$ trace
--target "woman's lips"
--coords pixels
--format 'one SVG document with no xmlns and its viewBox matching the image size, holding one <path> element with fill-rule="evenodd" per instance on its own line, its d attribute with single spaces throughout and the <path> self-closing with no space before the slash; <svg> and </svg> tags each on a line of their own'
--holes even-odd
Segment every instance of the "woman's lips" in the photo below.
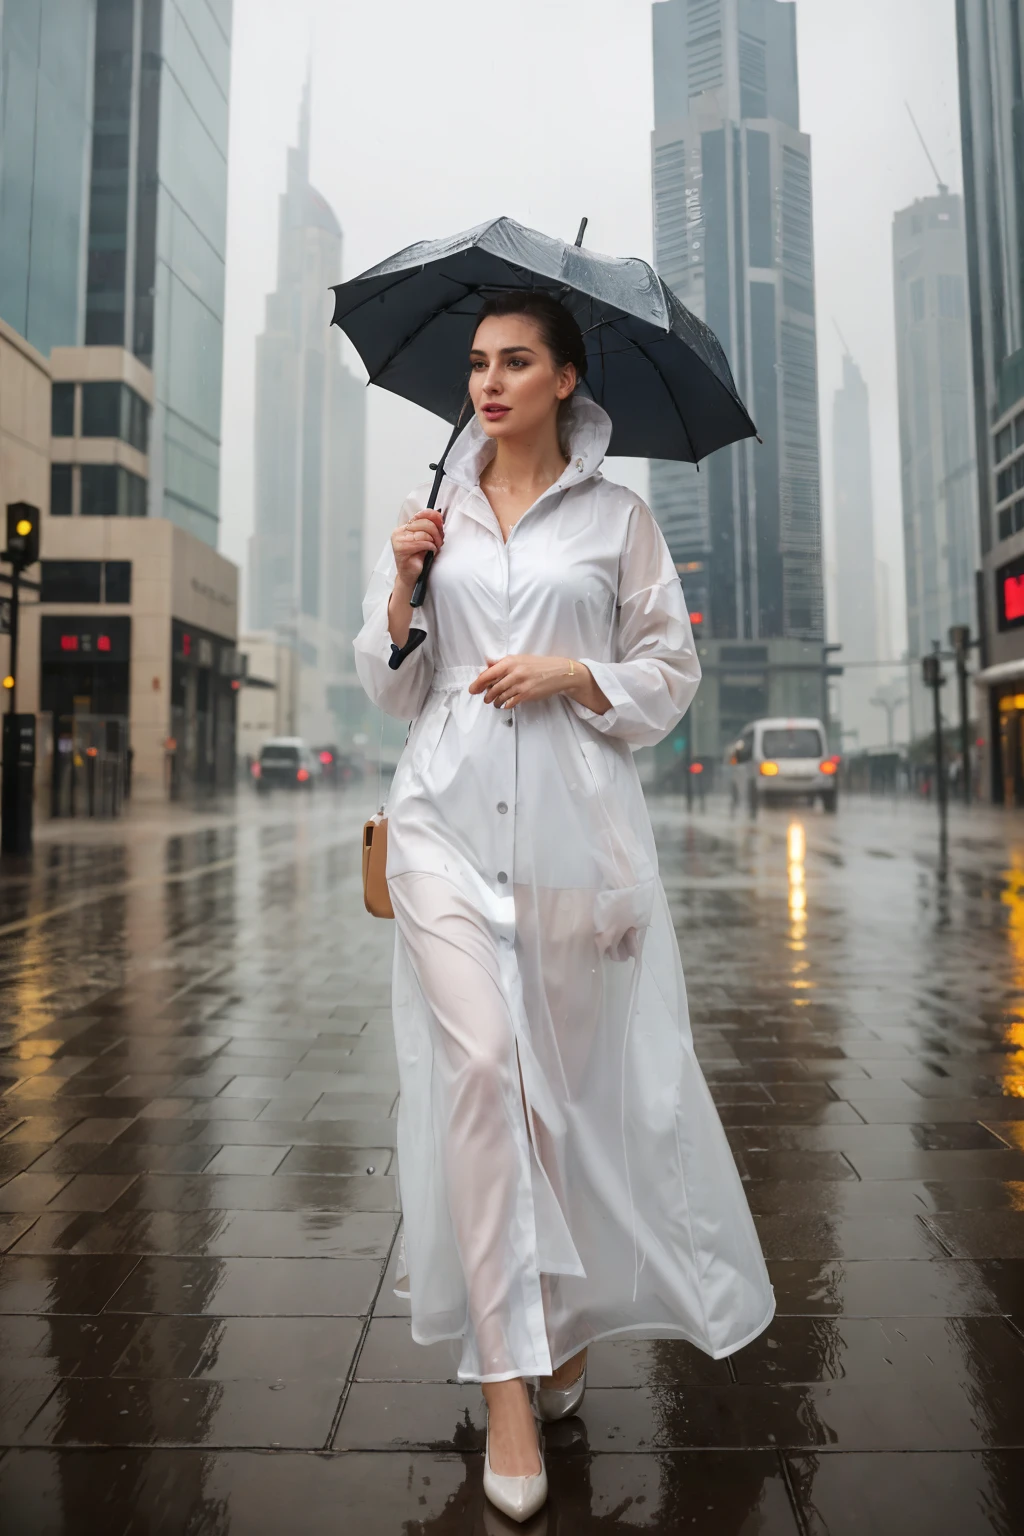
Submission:
<svg viewBox="0 0 1024 1536">
<path fill-rule="evenodd" d="M 508 414 L 511 408 L 495 405 L 488 405 L 483 408 L 484 414 L 493 419 L 498 419 Z"/>
</svg>

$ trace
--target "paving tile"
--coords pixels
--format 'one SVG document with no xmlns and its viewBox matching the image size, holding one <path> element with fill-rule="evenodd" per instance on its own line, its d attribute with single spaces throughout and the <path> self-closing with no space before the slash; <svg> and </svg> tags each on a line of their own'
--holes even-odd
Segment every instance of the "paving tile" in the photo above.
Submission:
<svg viewBox="0 0 1024 1536">
<path fill-rule="evenodd" d="M 41 1376 L 7 1377 L 0 1376 L 0 1446 L 6 1446 L 16 1442 L 54 1389 L 53 1382 Z"/>
<path fill-rule="evenodd" d="M 399 1394 L 390 1383 L 356 1382 L 351 1388 L 332 1447 L 337 1450 L 484 1450 L 487 1410 L 478 1384 L 406 1383 Z"/>
<path fill-rule="evenodd" d="M 61 1255 L 49 1257 L 7 1254 L 0 1261 L 0 1315 L 19 1313 L 67 1313 L 91 1315 L 99 1312 L 131 1272 L 138 1261 L 135 1257 Z"/>
<path fill-rule="evenodd" d="M 837 1215 L 822 1212 L 817 1215 L 778 1215 L 758 1216 L 755 1223 L 766 1259 L 897 1259 L 946 1258 L 951 1256 L 940 1230 L 919 1216 Z"/>
<path fill-rule="evenodd" d="M 1018 1450 L 992 1453 L 971 1452 L 916 1454 L 903 1453 L 790 1455 L 785 1459 L 809 1536 L 905 1536 L 916 1530 L 928 1536 L 1016 1536 L 1024 1527 L 1024 1452 Z"/>
<path fill-rule="evenodd" d="M 110 1446 L 183 1445 L 298 1447 L 323 1444 L 329 1433 L 340 1390 L 337 1383 L 311 1380 L 262 1382 L 152 1381 L 101 1380 L 76 1377 L 60 1383 L 20 1436 L 21 1444 Z"/>
<path fill-rule="evenodd" d="M 779 1313 L 830 1316 L 967 1316 L 1000 1313 L 1007 1314 L 1024 1309 L 1024 1261 L 1014 1260 L 985 1262 L 959 1261 L 904 1262 L 882 1261 L 771 1262 L 769 1266 Z"/>
<path fill-rule="evenodd" d="M 1000 1211 L 941 1212 L 925 1216 L 922 1220 L 953 1257 L 968 1259 L 1009 1259 L 1024 1260 L 1024 1210 Z"/>
<path fill-rule="evenodd" d="M 137 1261 L 137 1267 L 108 1303 L 108 1310 L 119 1313 L 198 1314 L 236 1316 L 356 1316 L 368 1310 L 380 1276 L 380 1264 L 370 1260 L 278 1259 L 271 1263 L 255 1258 L 210 1258 L 148 1257 Z"/>
<path fill-rule="evenodd" d="M 334 1176 L 369 1175 L 371 1168 L 377 1175 L 386 1173 L 391 1162 L 393 1152 L 387 1147 L 354 1148 L 331 1146 L 298 1146 L 289 1150 L 277 1171 L 281 1174 L 314 1174 Z"/>
<path fill-rule="evenodd" d="M 929 1383 L 955 1381 L 969 1389 L 984 1390 L 988 1383 L 1019 1380 L 1024 1376 L 1024 1344 L 1003 1317 L 914 1317 L 874 1318 L 777 1316 L 764 1334 L 731 1359 L 737 1381 L 748 1384 L 799 1383 L 846 1379 L 861 1384 L 909 1381 L 926 1388 Z"/>
<path fill-rule="evenodd" d="M 279 1211 L 300 1210 L 349 1211 L 396 1211 L 398 1203 L 394 1180 L 379 1176 L 366 1176 L 341 1179 L 327 1176 L 278 1176 L 199 1175 L 192 1178 L 155 1175 L 139 1176 L 118 1204 L 118 1209 L 159 1210 L 194 1210 L 225 1209 Z"/>
<path fill-rule="evenodd" d="M 14 1246 L 25 1233 L 30 1230 L 36 1218 L 31 1212 L 17 1215 L 0 1215 L 0 1253 L 4 1253 Z"/>
<path fill-rule="evenodd" d="M 133 1183 L 134 1174 L 122 1175 L 87 1173 L 73 1176 L 47 1204 L 46 1212 L 104 1212 L 123 1196 Z"/>
<path fill-rule="evenodd" d="M 223 1318 L 178 1316 L 146 1318 L 139 1324 L 112 1374 L 130 1379 L 193 1378 L 213 1381 L 258 1380 L 325 1381 L 343 1385 L 350 1369 L 363 1326 L 358 1318 L 230 1317 Z"/>
<path fill-rule="evenodd" d="M 15 1245 L 17 1253 L 118 1253 L 229 1257 L 306 1258 L 385 1258 L 394 1235 L 396 1218 L 390 1213 L 368 1213 L 210 1211 L 202 1212 L 133 1212 L 77 1218 L 43 1215 Z"/>
<path fill-rule="evenodd" d="M 12 1213 L 26 1211 L 36 1212 L 43 1208 L 70 1182 L 71 1174 L 36 1174 L 24 1172 L 15 1175 L 0 1187 L 0 1212 Z"/>
<path fill-rule="evenodd" d="M 272 1175 L 285 1160 L 290 1150 L 288 1144 L 280 1145 L 237 1145 L 220 1147 L 204 1166 L 204 1171 L 211 1174 Z M 209 1151 L 209 1148 L 198 1147 L 197 1151 Z"/>
<path fill-rule="evenodd" d="M 101 1376 L 111 1372 L 136 1331 L 138 1319 L 106 1317 L 42 1316 L 0 1316 L 0 1378 L 47 1377 L 54 1380 L 78 1374 Z"/>
</svg>

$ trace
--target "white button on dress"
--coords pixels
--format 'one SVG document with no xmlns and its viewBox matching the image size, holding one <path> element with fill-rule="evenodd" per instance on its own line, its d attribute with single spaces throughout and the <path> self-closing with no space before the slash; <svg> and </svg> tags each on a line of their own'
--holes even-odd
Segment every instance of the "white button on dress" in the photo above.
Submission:
<svg viewBox="0 0 1024 1536">
<path fill-rule="evenodd" d="M 494 448 L 473 419 L 450 453 L 439 505 L 446 511 L 445 537 L 418 620 L 428 639 L 393 672 L 386 609 L 396 570 L 389 544 L 373 573 L 355 646 L 357 673 L 372 700 L 413 725 L 389 794 L 388 881 L 396 918 L 393 1006 L 401 1089 L 397 1139 L 412 1333 L 420 1343 L 459 1340 L 462 1380 L 546 1374 L 596 1338 L 638 1329 L 685 1337 L 716 1358 L 727 1355 L 763 1331 L 774 1311 L 772 1292 L 739 1176 L 692 1046 L 682 968 L 632 748 L 657 742 L 674 727 L 695 694 L 700 674 L 679 579 L 657 523 L 633 492 L 604 480 L 599 470 L 610 436 L 610 419 L 593 401 L 574 400 L 567 471 L 512 528 L 506 544 L 478 479 Z M 519 653 L 566 656 L 584 662 L 612 707 L 599 716 L 563 695 L 500 712 L 467 689 L 488 659 Z M 401 509 L 405 521 L 427 503 L 423 487 Z"/>
</svg>

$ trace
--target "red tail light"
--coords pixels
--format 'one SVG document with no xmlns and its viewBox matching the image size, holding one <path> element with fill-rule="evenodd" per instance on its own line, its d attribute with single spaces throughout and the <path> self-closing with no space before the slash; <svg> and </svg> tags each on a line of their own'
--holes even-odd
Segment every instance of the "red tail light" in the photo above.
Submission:
<svg viewBox="0 0 1024 1536">
<path fill-rule="evenodd" d="M 309 772 L 306 768 L 302 767 L 297 770 L 297 780 L 300 782 L 306 782 L 310 777 Z"/>
<path fill-rule="evenodd" d="M 261 766 L 257 761 L 252 764 L 251 770 L 252 776 L 257 779 L 261 777 Z"/>
<path fill-rule="evenodd" d="M 333 755 L 330 751 L 324 750 L 319 753 L 319 759 L 322 764 L 328 764 L 333 762 Z"/>
<path fill-rule="evenodd" d="M 821 761 L 820 766 L 820 772 L 826 775 L 833 775 L 837 772 L 838 764 L 834 758 L 829 758 Z"/>
</svg>

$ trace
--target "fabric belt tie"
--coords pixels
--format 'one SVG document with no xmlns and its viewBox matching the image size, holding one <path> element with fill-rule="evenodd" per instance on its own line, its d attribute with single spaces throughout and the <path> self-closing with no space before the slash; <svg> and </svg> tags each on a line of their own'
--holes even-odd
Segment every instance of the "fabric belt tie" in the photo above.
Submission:
<svg viewBox="0 0 1024 1536">
<path fill-rule="evenodd" d="M 475 666 L 466 666 L 435 668 L 430 686 L 432 691 L 452 691 L 464 688 L 477 677 L 484 667 L 482 663 Z"/>
</svg>

